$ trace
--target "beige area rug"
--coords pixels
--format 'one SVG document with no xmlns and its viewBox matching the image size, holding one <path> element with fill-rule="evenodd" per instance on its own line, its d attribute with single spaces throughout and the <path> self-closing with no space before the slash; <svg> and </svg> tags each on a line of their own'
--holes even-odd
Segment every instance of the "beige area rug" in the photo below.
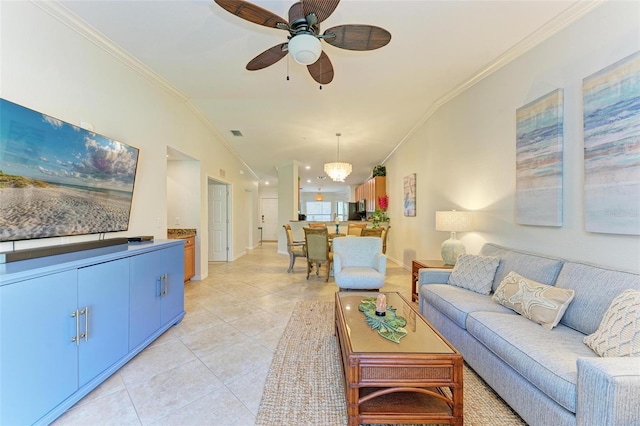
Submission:
<svg viewBox="0 0 640 426">
<path fill-rule="evenodd" d="M 312 302 L 304 301 L 297 304 L 275 352 L 272 364 L 266 380 L 264 392 L 256 420 L 258 426 L 304 425 L 319 426 L 342 426 L 347 424 L 346 404 L 342 382 L 337 343 L 334 334 L 334 302 Z M 464 415 L 465 425 L 483 426 L 518 425 L 527 425 L 465 364 L 464 375 Z"/>
</svg>

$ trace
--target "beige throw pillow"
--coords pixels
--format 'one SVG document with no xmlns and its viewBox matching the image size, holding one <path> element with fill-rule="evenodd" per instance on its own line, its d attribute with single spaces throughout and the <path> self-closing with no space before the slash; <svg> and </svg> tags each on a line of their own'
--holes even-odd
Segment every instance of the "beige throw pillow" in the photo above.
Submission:
<svg viewBox="0 0 640 426">
<path fill-rule="evenodd" d="M 545 329 L 550 330 L 558 324 L 568 306 L 573 299 L 575 294 L 574 290 L 558 288 L 540 283 L 526 278 L 512 271 L 502 281 L 492 296 L 492 300 L 511 309 L 529 319 L 542 325 Z"/>
<path fill-rule="evenodd" d="M 495 257 L 463 254 L 458 256 L 457 260 L 448 280 L 449 284 L 470 290 L 478 293 L 487 295 L 490 293 L 496 270 L 499 264 L 499 258 Z"/>
<path fill-rule="evenodd" d="M 604 357 L 609 356 L 629 356 L 636 357 L 640 356 L 640 291 L 628 289 L 615 298 L 606 312 L 597 330 L 592 334 L 584 338 L 583 342 L 597 354 Z"/>
</svg>

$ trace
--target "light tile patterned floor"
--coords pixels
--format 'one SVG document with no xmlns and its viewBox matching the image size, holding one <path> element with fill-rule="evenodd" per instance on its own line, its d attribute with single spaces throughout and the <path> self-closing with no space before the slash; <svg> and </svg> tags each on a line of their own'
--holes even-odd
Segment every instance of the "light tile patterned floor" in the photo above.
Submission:
<svg viewBox="0 0 640 426">
<path fill-rule="evenodd" d="M 325 284 L 323 271 L 307 280 L 304 261 L 298 258 L 293 273 L 287 274 L 288 256 L 279 254 L 275 243 L 266 243 L 234 262 L 209 264 L 209 277 L 201 281 L 188 282 L 185 286 L 185 306 L 187 314 L 182 322 L 169 330 L 105 382 L 53 423 L 57 426 L 70 425 L 253 425 L 259 406 L 266 376 L 276 347 L 296 302 L 302 300 L 320 300 L 333 301 L 337 288 L 332 278 Z M 410 301 L 411 272 L 389 261 L 384 291 L 397 291 Z"/>
</svg>

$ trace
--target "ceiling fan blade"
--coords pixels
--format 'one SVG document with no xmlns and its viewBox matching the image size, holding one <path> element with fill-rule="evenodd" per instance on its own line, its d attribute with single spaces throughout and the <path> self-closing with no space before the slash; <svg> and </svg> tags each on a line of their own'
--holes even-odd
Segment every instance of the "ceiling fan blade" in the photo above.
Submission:
<svg viewBox="0 0 640 426">
<path fill-rule="evenodd" d="M 340 48 L 351 50 L 362 51 L 378 49 L 388 44 L 391 38 L 391 34 L 386 30 L 379 27 L 367 25 L 341 25 L 327 29 L 324 33 L 325 36 L 332 33 L 336 37 L 323 38 L 327 43 Z"/>
<path fill-rule="evenodd" d="M 327 84 L 331 82 L 334 76 L 334 72 L 332 64 L 329 58 L 323 50 L 320 57 L 316 62 L 312 64 L 307 66 L 308 70 L 312 77 L 315 81 L 321 84 Z"/>
<path fill-rule="evenodd" d="M 224 9 L 233 14 L 248 21 L 271 28 L 279 28 L 276 24 L 281 23 L 288 25 L 286 20 L 271 12 L 261 7 L 249 2 L 241 0 L 215 0 L 216 3 Z"/>
<path fill-rule="evenodd" d="M 304 14 L 303 6 L 301 2 L 295 2 L 290 8 L 288 12 L 289 19 L 289 23 L 293 26 L 296 21 L 300 20 L 304 21 L 305 17 L 305 12 Z"/>
<path fill-rule="evenodd" d="M 259 70 L 267 67 L 277 62 L 285 56 L 286 56 L 288 52 L 287 47 L 287 43 L 283 43 L 272 47 L 261 53 L 254 58 L 247 64 L 246 69 L 252 71 Z"/>
<path fill-rule="evenodd" d="M 334 11 L 339 4 L 340 0 L 301 0 L 304 8 L 304 15 L 306 16 L 310 13 L 315 13 L 317 16 L 319 22 L 326 20 Z"/>
</svg>

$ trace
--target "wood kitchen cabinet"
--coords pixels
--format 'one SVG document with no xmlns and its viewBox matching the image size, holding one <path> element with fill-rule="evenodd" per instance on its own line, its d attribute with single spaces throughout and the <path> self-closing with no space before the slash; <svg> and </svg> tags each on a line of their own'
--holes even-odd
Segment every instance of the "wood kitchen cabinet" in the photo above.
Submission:
<svg viewBox="0 0 640 426">
<path fill-rule="evenodd" d="M 195 274 L 195 237 L 190 237 L 185 239 L 184 254 L 184 282 L 189 281 Z"/>
<path fill-rule="evenodd" d="M 357 187 L 355 192 L 357 200 L 366 199 L 366 212 L 373 212 L 380 207 L 378 198 L 386 194 L 386 177 L 382 176 L 378 176 L 368 180 L 368 181 Z"/>
</svg>

